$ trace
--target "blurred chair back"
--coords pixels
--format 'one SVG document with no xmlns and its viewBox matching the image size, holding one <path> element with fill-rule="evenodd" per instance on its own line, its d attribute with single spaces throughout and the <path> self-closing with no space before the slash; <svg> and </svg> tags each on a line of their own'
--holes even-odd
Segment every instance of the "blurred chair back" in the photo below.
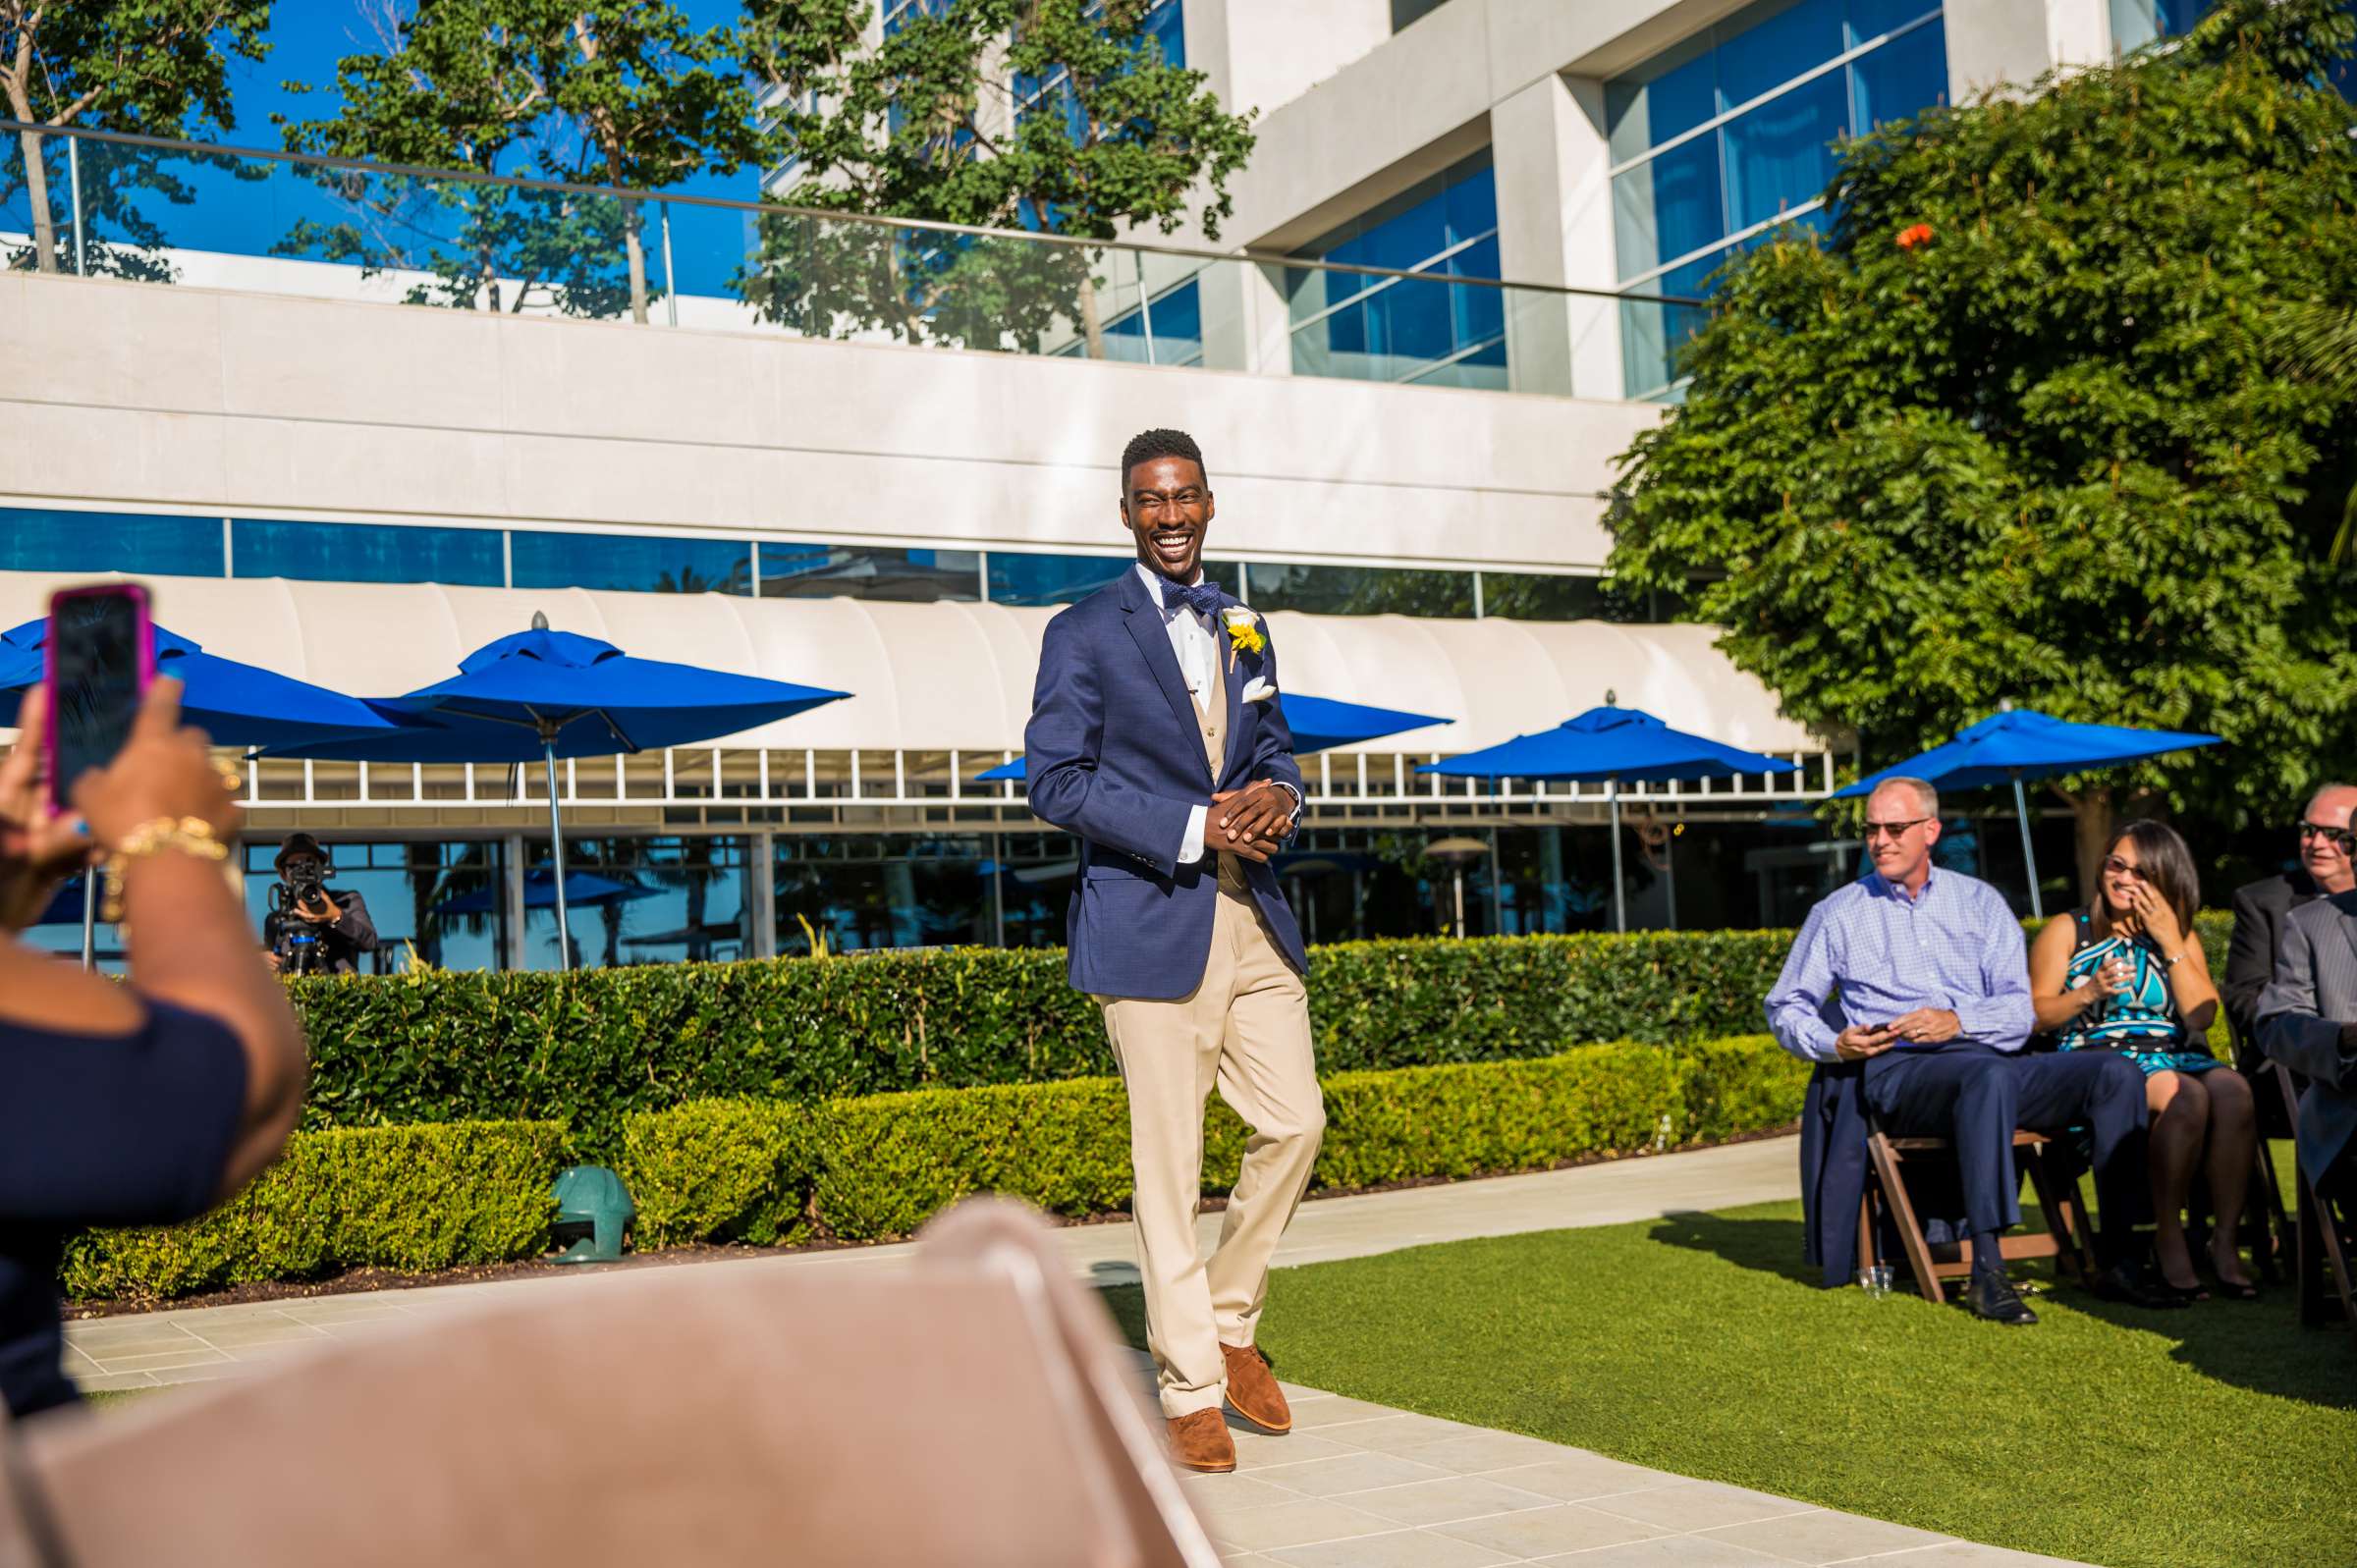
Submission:
<svg viewBox="0 0 2357 1568">
<path fill-rule="evenodd" d="M 1141 1378 L 1101 1304 L 1069 1277 L 1039 1220 L 1009 1204 L 970 1204 L 933 1226 L 911 1267 L 872 1271 L 780 1261 L 675 1267 L 500 1289 L 486 1305 L 127 1410 L 51 1416 L 10 1433 L 0 1506 L 0 1568 L 129 1568 L 133 1564 L 384 1565 L 469 1561 L 641 1568 L 648 1564 L 1005 1564 L 1012 1568 L 1216 1568 L 1218 1557 L 1161 1452 Z M 60 1549 L 42 1548 L 44 1516 Z"/>
</svg>

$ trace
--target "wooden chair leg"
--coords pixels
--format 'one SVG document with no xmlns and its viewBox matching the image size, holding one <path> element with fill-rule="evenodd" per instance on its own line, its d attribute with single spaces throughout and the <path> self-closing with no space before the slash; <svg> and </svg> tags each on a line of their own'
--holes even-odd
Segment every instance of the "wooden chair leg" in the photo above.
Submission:
<svg viewBox="0 0 2357 1568">
<path fill-rule="evenodd" d="M 2280 1284 L 2296 1244 L 2282 1203 L 2267 1138 L 2255 1139 L 2252 1199 L 2246 1203 L 2244 1223 L 2262 1282 L 2272 1285 Z"/>
<path fill-rule="evenodd" d="M 1919 1289 L 1926 1299 L 1936 1304 L 1945 1302 L 1944 1289 L 1934 1269 L 1929 1250 L 1899 1173 L 1900 1159 L 1886 1135 L 1878 1131 L 1869 1136 L 1869 1154 L 1886 1203 L 1891 1207 L 1906 1256 Z"/>
<path fill-rule="evenodd" d="M 2330 1274 L 2330 1281 L 2338 1298 L 2342 1320 L 2357 1334 L 2357 1289 L 2353 1289 L 2351 1270 L 2344 1238 L 2345 1230 L 2339 1206 L 2308 1191 L 2303 1180 L 2303 1195 L 2312 1201 L 2321 1255 Z"/>
<path fill-rule="evenodd" d="M 2023 1162 L 2049 1230 L 2056 1245 L 2056 1267 L 2058 1275 L 2064 1274 L 2081 1281 L 2090 1277 L 2091 1267 L 2085 1247 L 2084 1217 L 2076 1201 L 2076 1181 L 2064 1185 L 2053 1163 L 2051 1148 L 2033 1148 L 2017 1151 L 2027 1156 Z"/>
</svg>

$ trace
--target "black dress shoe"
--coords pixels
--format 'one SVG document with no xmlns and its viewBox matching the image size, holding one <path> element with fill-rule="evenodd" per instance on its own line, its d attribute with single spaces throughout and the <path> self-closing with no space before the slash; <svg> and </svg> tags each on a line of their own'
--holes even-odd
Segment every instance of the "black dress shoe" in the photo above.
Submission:
<svg viewBox="0 0 2357 1568">
<path fill-rule="evenodd" d="M 2186 1307 L 2192 1304 L 2190 1298 L 2165 1287 L 2156 1290 L 2147 1284 L 2136 1268 L 2127 1264 L 2116 1264 L 2110 1267 L 2098 1269 L 2087 1282 L 2089 1289 L 2101 1299 L 2152 1310 Z"/>
<path fill-rule="evenodd" d="M 1976 1271 L 1970 1275 L 1965 1295 L 1966 1305 L 1973 1314 L 1986 1320 L 2012 1325 L 2029 1325 L 2038 1322 L 2036 1314 L 2024 1303 L 2003 1274 Z"/>
</svg>

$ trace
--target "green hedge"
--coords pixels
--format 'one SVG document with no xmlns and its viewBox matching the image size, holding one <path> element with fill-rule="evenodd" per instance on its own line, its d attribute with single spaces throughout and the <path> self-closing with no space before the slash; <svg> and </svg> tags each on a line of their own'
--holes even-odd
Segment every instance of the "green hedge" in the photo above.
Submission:
<svg viewBox="0 0 2357 1568">
<path fill-rule="evenodd" d="M 659 1225 L 645 1232 L 656 1244 L 786 1234 L 785 1215 L 845 1240 L 873 1240 L 911 1232 L 933 1214 L 976 1192 L 999 1191 L 1068 1217 L 1116 1211 L 1129 1202 L 1130 1174 L 1125 1096 L 1116 1079 L 1086 1079 L 1049 1085 L 920 1091 L 814 1105 L 740 1103 L 635 1113 L 626 1121 L 624 1177 Z M 1322 1079 L 1329 1123 L 1312 1185 L 1348 1187 L 1546 1167 L 1568 1160 L 1712 1142 L 1787 1123 L 1797 1116 L 1808 1070 L 1762 1036 L 1665 1049 L 1629 1043 L 1589 1046 L 1538 1060 L 1335 1073 Z M 1216 1193 L 1237 1167 L 1244 1128 L 1215 1099 L 1207 1124 L 1206 1190 Z M 668 1196 L 690 1192 L 730 1194 L 692 1210 Z M 740 1142 L 710 1135 L 721 1125 L 763 1129 Z"/>
<path fill-rule="evenodd" d="M 1069 1217 L 1119 1211 L 1131 1196 L 1126 1103 L 1118 1080 L 1091 1078 L 1050 1084 L 918 1091 L 819 1103 L 739 1100 L 699 1102 L 625 1117 L 617 1163 L 637 1205 L 636 1243 L 645 1249 L 698 1242 L 794 1243 L 818 1233 L 852 1241 L 903 1236 L 966 1195 L 996 1190 Z M 160 1298 L 266 1279 L 300 1279 L 365 1265 L 414 1271 L 532 1257 L 547 1247 L 553 1177 L 567 1157 L 561 1128 L 551 1121 L 409 1126 L 296 1135 L 286 1158 L 223 1210 L 183 1227 L 83 1232 L 70 1243 L 63 1276 L 70 1296 Z M 1787 1123 L 1797 1115 L 1808 1071 L 1762 1036 L 1663 1049 L 1631 1042 L 1590 1046 L 1535 1060 L 1336 1073 L 1323 1080 L 1329 1122 L 1313 1183 L 1351 1186 L 1537 1168 L 1571 1160 L 1712 1142 Z M 1244 1128 L 1215 1099 L 1207 1127 L 1207 1191 L 1234 1173 Z"/>
<path fill-rule="evenodd" d="M 926 953 L 637 967 L 576 974 L 432 972 L 380 978 L 296 981 L 291 987 L 313 1047 L 313 1081 L 304 1111 L 308 1127 L 498 1118 L 567 1119 L 590 1150 L 611 1154 L 625 1114 L 713 1099 L 825 1100 L 930 1087 L 960 1088 L 1108 1076 L 1114 1071 L 1097 1007 L 1067 985 L 1061 950 L 960 949 Z M 1789 937 L 1772 932 L 1374 942 L 1318 949 L 1308 992 L 1322 1066 L 1330 1072 L 1550 1055 L 1567 1044 L 1624 1039 L 1657 1045 L 1753 1030 Z"/>
<path fill-rule="evenodd" d="M 229 1204 L 187 1225 L 86 1231 L 69 1240 L 61 1272 L 66 1292 L 79 1298 L 168 1297 L 263 1280 L 296 1280 L 364 1266 L 414 1271 L 532 1256 L 545 1248 L 553 1211 L 552 1181 L 561 1162 L 563 1128 L 555 1122 L 475 1122 L 296 1134 L 283 1158 Z"/>
</svg>

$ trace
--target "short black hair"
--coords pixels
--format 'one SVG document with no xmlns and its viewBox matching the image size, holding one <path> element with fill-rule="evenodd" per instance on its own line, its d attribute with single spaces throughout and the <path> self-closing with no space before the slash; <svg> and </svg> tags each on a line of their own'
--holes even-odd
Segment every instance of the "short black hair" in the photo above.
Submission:
<svg viewBox="0 0 2357 1568">
<path fill-rule="evenodd" d="M 1152 428 L 1133 436 L 1124 449 L 1121 470 L 1121 491 L 1125 502 L 1130 476 L 1137 464 L 1163 459 L 1182 459 L 1194 462 L 1203 473 L 1205 486 L 1209 485 L 1208 473 L 1199 446 L 1191 435 L 1173 428 Z"/>
</svg>

